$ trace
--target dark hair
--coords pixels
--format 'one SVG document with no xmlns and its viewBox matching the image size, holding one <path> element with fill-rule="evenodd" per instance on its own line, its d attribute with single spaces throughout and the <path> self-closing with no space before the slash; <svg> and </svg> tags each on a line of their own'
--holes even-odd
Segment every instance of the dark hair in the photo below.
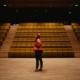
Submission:
<svg viewBox="0 0 80 80">
<path fill-rule="evenodd" d="M 40 39 L 40 36 L 37 36 L 35 40 L 35 43 L 37 39 Z"/>
</svg>

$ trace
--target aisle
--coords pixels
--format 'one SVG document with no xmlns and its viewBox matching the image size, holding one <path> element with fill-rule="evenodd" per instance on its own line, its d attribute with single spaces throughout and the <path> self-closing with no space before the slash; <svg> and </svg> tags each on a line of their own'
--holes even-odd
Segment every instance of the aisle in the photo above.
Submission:
<svg viewBox="0 0 80 80">
<path fill-rule="evenodd" d="M 6 37 L 4 41 L 2 46 L 1 47 L 0 54 L 0 58 L 7 58 L 8 57 L 8 53 L 10 49 L 12 42 L 14 38 L 15 32 L 16 34 L 17 26 L 10 26 L 9 32 L 8 32 Z"/>
<path fill-rule="evenodd" d="M 80 58 L 80 46 L 79 41 L 78 41 L 76 36 L 71 26 L 72 25 L 65 25 L 64 27 L 66 31 L 71 44 L 74 52 L 74 57 L 76 58 Z"/>
</svg>

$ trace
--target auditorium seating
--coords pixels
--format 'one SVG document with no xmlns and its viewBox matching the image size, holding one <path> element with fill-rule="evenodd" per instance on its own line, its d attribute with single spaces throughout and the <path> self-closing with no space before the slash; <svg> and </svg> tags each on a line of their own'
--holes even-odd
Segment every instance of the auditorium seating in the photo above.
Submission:
<svg viewBox="0 0 80 80">
<path fill-rule="evenodd" d="M 14 37 L 14 39 L 9 52 L 9 57 L 29 57 L 27 58 L 31 57 L 35 57 L 35 54 L 33 50 L 34 43 L 35 39 L 36 33 L 40 33 L 41 34 L 41 38 L 43 50 L 43 57 L 46 57 L 44 58 L 49 57 L 74 57 L 74 53 L 72 49 L 72 47 L 69 40 L 66 32 L 65 31 L 65 27 L 64 29 L 63 23 L 20 23 L 17 29 L 16 33 Z"/>
<path fill-rule="evenodd" d="M 2 23 L 4 24 L 0 24 L 0 47 L 1 47 L 6 36 L 8 31 L 9 31 L 10 25 L 10 23 Z"/>
<path fill-rule="evenodd" d="M 71 26 L 72 24 L 73 31 L 75 32 L 75 36 L 76 35 L 79 42 L 80 44 L 80 24 L 76 23 L 72 23 Z"/>
</svg>

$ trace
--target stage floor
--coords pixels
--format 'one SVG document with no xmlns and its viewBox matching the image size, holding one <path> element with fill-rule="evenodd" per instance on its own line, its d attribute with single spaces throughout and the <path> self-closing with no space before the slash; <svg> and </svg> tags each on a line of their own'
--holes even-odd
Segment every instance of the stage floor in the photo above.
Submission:
<svg viewBox="0 0 80 80">
<path fill-rule="evenodd" d="M 43 65 L 44 63 L 43 67 L 43 71 L 36 72 L 34 71 L 35 69 L 35 58 L 0 58 L 0 80 L 80 80 L 80 58 L 43 58 Z"/>
</svg>

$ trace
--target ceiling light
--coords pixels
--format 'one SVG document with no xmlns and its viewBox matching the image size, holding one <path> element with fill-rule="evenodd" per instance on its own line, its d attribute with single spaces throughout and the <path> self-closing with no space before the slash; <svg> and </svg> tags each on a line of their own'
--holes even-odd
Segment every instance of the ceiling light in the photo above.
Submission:
<svg viewBox="0 0 80 80">
<path fill-rule="evenodd" d="M 78 5 L 79 4 L 75 4 L 76 8 Z"/>
<path fill-rule="evenodd" d="M 5 3 L 3 6 L 7 6 Z"/>
<path fill-rule="evenodd" d="M 68 13 L 71 14 L 71 12 Z"/>
</svg>

